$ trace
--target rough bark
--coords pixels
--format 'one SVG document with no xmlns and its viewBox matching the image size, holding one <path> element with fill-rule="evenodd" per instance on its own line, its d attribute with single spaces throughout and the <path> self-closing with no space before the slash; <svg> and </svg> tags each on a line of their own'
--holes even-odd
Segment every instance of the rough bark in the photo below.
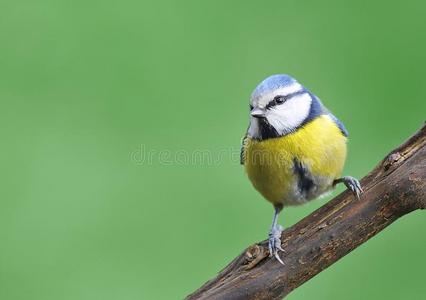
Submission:
<svg viewBox="0 0 426 300">
<path fill-rule="evenodd" d="M 266 241 L 250 246 L 224 268 L 219 274 L 186 298 L 191 300 L 196 299 L 280 299 L 378 233 L 397 219 L 415 210 L 426 208 L 425 188 L 426 178 L 426 124 L 419 131 L 403 144 L 394 150 L 367 175 L 361 181 L 364 191 L 360 200 L 356 200 L 349 191 L 345 191 L 326 204 L 283 232 L 282 237 L 282 246 L 284 250 L 280 255 L 285 265 L 281 265 L 275 258 L 269 258 Z"/>
</svg>

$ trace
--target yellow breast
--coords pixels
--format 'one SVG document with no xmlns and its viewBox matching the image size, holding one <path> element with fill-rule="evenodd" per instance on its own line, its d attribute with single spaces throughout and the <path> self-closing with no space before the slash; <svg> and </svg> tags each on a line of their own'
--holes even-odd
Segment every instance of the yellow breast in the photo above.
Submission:
<svg viewBox="0 0 426 300">
<path fill-rule="evenodd" d="M 302 199 L 297 182 L 298 178 L 294 166 L 295 159 L 302 163 L 313 177 L 316 190 L 311 194 L 317 197 L 331 188 L 333 180 L 339 177 L 342 171 L 346 157 L 346 138 L 330 117 L 326 115 L 322 115 L 307 124 L 293 133 L 281 137 L 259 141 L 248 138 L 245 143 L 244 150 L 244 165 L 249 178 L 256 189 L 269 201 L 273 203 L 282 203 L 286 205 L 294 205 L 302 203 L 311 199 Z"/>
</svg>

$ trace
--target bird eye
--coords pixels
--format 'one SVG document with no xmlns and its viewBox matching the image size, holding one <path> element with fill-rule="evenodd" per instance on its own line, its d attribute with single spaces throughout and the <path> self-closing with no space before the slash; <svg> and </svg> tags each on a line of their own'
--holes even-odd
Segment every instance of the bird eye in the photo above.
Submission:
<svg viewBox="0 0 426 300">
<path fill-rule="evenodd" d="M 252 105 L 249 105 L 250 110 L 251 112 L 254 108 Z"/>
<path fill-rule="evenodd" d="M 276 96 L 274 100 L 276 104 L 280 104 L 284 103 L 286 99 L 285 98 L 284 96 Z"/>
</svg>

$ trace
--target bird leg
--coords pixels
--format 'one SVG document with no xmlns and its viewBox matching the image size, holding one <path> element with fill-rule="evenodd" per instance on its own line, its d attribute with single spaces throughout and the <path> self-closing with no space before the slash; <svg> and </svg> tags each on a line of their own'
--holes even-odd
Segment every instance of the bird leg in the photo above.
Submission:
<svg viewBox="0 0 426 300">
<path fill-rule="evenodd" d="M 344 183 L 347 188 L 354 194 L 357 199 L 361 198 L 360 197 L 360 196 L 363 192 L 362 188 L 358 180 L 350 176 L 345 176 L 341 178 L 339 178 L 333 181 L 333 186 L 334 186 L 339 183 Z"/>
<path fill-rule="evenodd" d="M 275 208 L 274 213 L 271 229 L 269 233 L 269 243 L 268 241 L 269 255 L 270 257 L 274 256 L 280 263 L 284 265 L 283 261 L 281 259 L 278 254 L 279 250 L 283 251 L 282 247 L 281 246 L 281 234 L 283 230 L 283 227 L 277 224 L 277 222 L 278 216 L 283 207 L 283 205 L 279 204 L 281 205 L 275 205 L 274 208 Z"/>
</svg>

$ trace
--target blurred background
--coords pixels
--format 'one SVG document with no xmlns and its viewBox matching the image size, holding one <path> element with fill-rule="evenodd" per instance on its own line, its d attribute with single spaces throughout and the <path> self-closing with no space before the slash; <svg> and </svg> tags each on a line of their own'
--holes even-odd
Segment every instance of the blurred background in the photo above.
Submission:
<svg viewBox="0 0 426 300">
<path fill-rule="evenodd" d="M 246 246 L 267 237 L 273 209 L 252 187 L 238 162 L 239 143 L 248 125 L 248 98 L 255 86 L 268 75 L 279 73 L 290 73 L 316 94 L 344 122 L 350 133 L 350 148 L 345 173 L 361 178 L 392 149 L 410 136 L 425 121 L 426 5 L 425 1 L 268 1 L 251 3 L 247 1 L 105 1 L 1 0 L 0 5 L 0 129 L 1 138 L 0 267 L 0 298 L 10 300 L 181 299 L 212 277 Z M 287 299 L 424 299 L 424 254 L 426 249 L 424 212 L 415 212 L 400 220 L 292 293 Z M 287 228 L 328 201 L 330 197 L 300 207 L 286 209 L 279 222 Z M 201 159 L 193 159 L 193 153 L 201 153 Z"/>
</svg>

